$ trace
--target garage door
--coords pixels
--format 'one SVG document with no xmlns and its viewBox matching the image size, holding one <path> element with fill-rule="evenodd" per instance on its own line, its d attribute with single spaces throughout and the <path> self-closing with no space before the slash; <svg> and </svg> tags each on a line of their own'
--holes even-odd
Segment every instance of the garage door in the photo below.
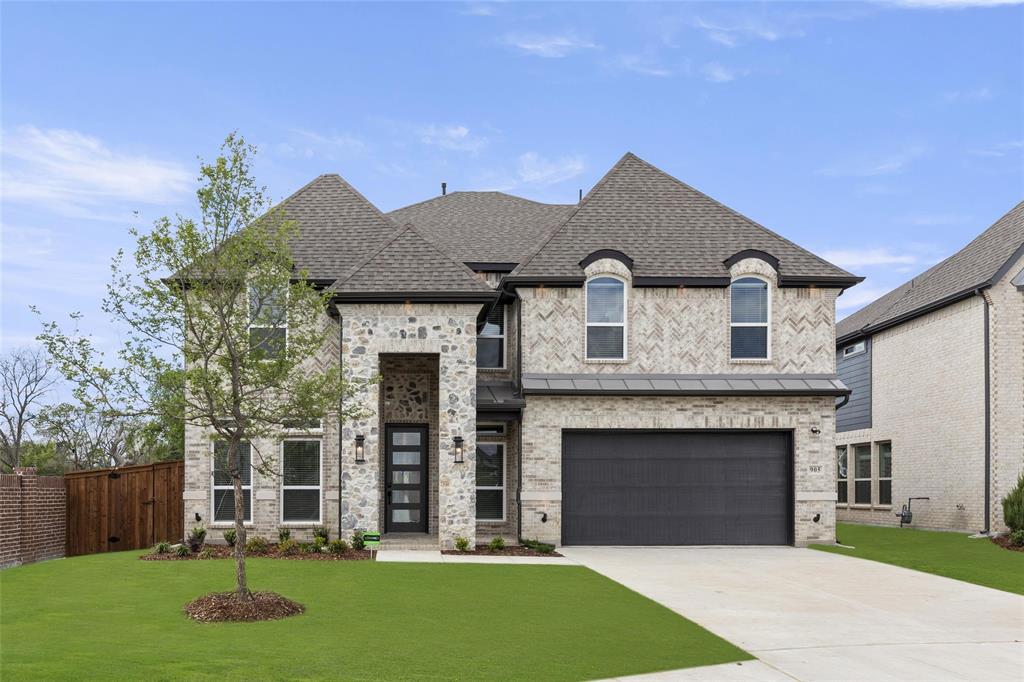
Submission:
<svg viewBox="0 0 1024 682">
<path fill-rule="evenodd" d="M 563 436 L 562 526 L 563 544 L 620 545 L 791 544 L 792 516 L 790 434 L 783 432 L 641 431 L 564 431 Z"/>
</svg>

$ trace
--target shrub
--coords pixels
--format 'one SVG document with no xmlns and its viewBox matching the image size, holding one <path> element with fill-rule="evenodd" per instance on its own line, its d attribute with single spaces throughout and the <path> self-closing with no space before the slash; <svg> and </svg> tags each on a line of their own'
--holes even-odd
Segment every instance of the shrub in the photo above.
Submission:
<svg viewBox="0 0 1024 682">
<path fill-rule="evenodd" d="M 263 538 L 258 536 L 254 536 L 247 541 L 245 547 L 247 553 L 254 554 L 258 554 L 267 552 L 269 547 L 268 542 Z"/>
<path fill-rule="evenodd" d="M 469 550 L 470 544 L 468 539 L 464 537 L 460 536 L 455 539 L 455 548 L 460 552 L 465 552 Z"/>
<path fill-rule="evenodd" d="M 540 553 L 548 554 L 554 551 L 554 545 L 541 542 L 536 539 L 521 539 L 521 543 L 522 545 Z"/>
<path fill-rule="evenodd" d="M 279 528 L 278 534 L 279 542 L 283 543 L 291 538 L 291 530 L 288 528 L 281 527 L 283 528 Z"/>
<path fill-rule="evenodd" d="M 191 552 L 189 546 L 185 544 L 179 544 L 175 550 L 175 554 L 179 557 L 186 557 L 190 556 Z"/>
<path fill-rule="evenodd" d="M 213 558 L 213 552 L 212 548 L 208 547 L 204 547 L 202 551 L 200 552 L 199 557 L 201 559 L 209 559 Z"/>
<path fill-rule="evenodd" d="M 302 553 L 316 553 L 320 551 L 320 546 L 315 543 L 299 543 L 299 548 Z"/>
<path fill-rule="evenodd" d="M 316 536 L 312 544 L 319 550 L 323 550 L 329 543 L 321 536 Z"/>
<path fill-rule="evenodd" d="M 277 548 L 277 552 L 282 555 L 288 556 L 296 554 L 299 550 L 299 544 L 295 539 L 288 538 L 278 544 Z"/>
<path fill-rule="evenodd" d="M 505 549 L 505 542 L 503 537 L 499 536 L 492 539 L 489 544 L 489 549 L 493 551 L 499 551 Z"/>
<path fill-rule="evenodd" d="M 341 554 L 349 549 L 349 544 L 345 541 L 341 539 L 337 539 L 330 542 L 328 546 L 329 551 L 334 554 Z"/>
<path fill-rule="evenodd" d="M 322 546 L 327 544 L 329 541 L 329 529 L 324 526 L 318 526 L 313 529 L 314 542 L 321 540 L 318 544 Z"/>
<path fill-rule="evenodd" d="M 236 529 L 232 528 L 231 529 L 225 530 L 223 534 L 223 538 L 229 546 L 234 547 L 236 543 L 237 539 L 237 534 Z"/>
<path fill-rule="evenodd" d="M 187 542 L 192 552 L 198 552 L 199 550 L 205 542 L 206 530 L 203 526 L 195 526 L 190 532 L 187 539 Z"/>
<path fill-rule="evenodd" d="M 351 540 L 352 540 L 351 544 L 352 548 L 357 550 L 361 550 L 365 548 L 365 543 L 363 539 L 363 531 L 356 530 L 353 534 Z"/>
<path fill-rule="evenodd" d="M 1024 547 L 1024 529 L 1019 529 L 1010 532 L 1010 542 L 1013 546 L 1020 547 Z"/>
<path fill-rule="evenodd" d="M 169 554 L 171 547 L 170 543 L 165 541 L 161 541 L 156 544 L 153 549 L 153 553 L 158 554 Z"/>
<path fill-rule="evenodd" d="M 1016 531 L 1024 530 L 1024 473 L 1019 478 L 1015 487 L 1002 501 L 1004 519 L 1006 524 L 1011 530 Z"/>
</svg>

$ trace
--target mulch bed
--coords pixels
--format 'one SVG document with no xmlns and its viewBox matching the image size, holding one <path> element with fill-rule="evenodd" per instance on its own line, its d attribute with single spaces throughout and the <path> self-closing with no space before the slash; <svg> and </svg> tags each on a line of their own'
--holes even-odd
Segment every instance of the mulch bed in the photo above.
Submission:
<svg viewBox="0 0 1024 682">
<path fill-rule="evenodd" d="M 276 620 L 300 614 L 305 611 L 305 607 L 274 592 L 253 592 L 250 599 L 239 599 L 233 591 L 223 593 L 212 593 L 189 602 L 184 608 L 185 613 L 192 619 L 203 622 L 254 621 Z"/>
<path fill-rule="evenodd" d="M 996 544 L 1005 549 L 1012 551 L 1024 552 L 1024 546 L 1012 545 L 1009 535 L 1001 535 L 1003 536 L 992 537 L 991 541 Z"/>
<path fill-rule="evenodd" d="M 245 553 L 246 558 L 264 558 L 294 560 L 334 561 L 357 560 L 372 560 L 370 551 L 349 549 L 341 553 L 295 551 L 285 554 L 279 552 L 276 545 L 270 545 L 266 552 Z M 180 561 L 214 559 L 233 559 L 233 548 L 225 545 L 207 545 L 198 553 L 191 553 L 186 556 L 178 557 L 173 548 L 168 554 L 147 553 L 139 558 L 148 561 Z M 209 556 L 202 555 L 205 550 L 209 550 Z"/>
<path fill-rule="evenodd" d="M 461 552 L 457 550 L 443 550 L 441 554 L 476 556 L 480 555 L 501 556 L 555 557 L 559 557 L 563 556 L 556 551 L 543 553 L 528 547 L 518 545 L 512 546 L 507 546 L 500 550 L 492 550 L 489 545 L 477 545 L 475 551 Z"/>
</svg>

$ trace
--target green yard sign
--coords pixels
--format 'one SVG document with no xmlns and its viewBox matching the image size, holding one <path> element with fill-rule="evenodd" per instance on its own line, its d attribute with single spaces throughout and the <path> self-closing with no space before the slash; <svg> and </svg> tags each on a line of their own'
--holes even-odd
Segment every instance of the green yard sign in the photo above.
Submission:
<svg viewBox="0 0 1024 682">
<path fill-rule="evenodd" d="M 376 533 L 364 532 L 362 536 L 365 548 L 373 550 L 379 548 L 381 539 L 381 533 Z"/>
</svg>

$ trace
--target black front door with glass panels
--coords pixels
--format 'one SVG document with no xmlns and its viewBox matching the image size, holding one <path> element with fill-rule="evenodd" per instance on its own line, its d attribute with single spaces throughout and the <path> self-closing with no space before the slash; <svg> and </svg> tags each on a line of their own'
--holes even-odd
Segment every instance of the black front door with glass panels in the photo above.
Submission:
<svg viewBox="0 0 1024 682">
<path fill-rule="evenodd" d="M 426 426 L 388 425 L 386 429 L 385 515 L 385 532 L 427 532 L 427 496 L 428 430 Z"/>
</svg>

